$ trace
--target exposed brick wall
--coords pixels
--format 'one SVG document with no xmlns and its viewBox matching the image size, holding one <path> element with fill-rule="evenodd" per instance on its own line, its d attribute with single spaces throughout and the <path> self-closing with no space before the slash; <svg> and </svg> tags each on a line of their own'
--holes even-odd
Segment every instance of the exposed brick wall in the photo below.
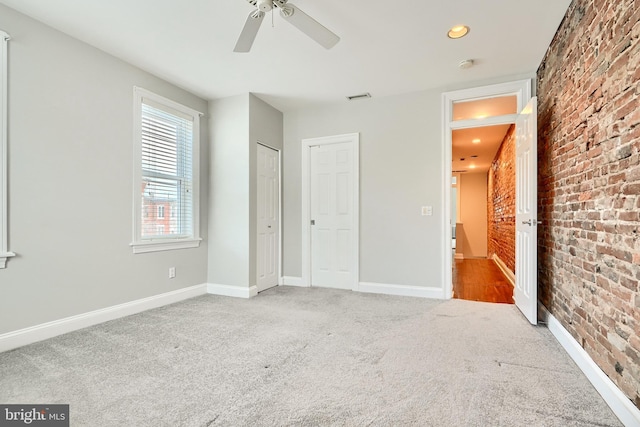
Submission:
<svg viewBox="0 0 640 427">
<path fill-rule="evenodd" d="M 505 136 L 489 170 L 488 183 L 488 256 L 497 255 L 511 271 L 515 273 L 515 126 L 512 125 Z"/>
<path fill-rule="evenodd" d="M 639 220 L 640 200 L 640 3 L 636 0 L 574 0 L 538 71 L 537 82 L 539 101 L 539 187 L 540 195 L 539 218 L 545 222 L 539 227 L 539 283 L 541 301 L 584 348 L 598 365 L 636 405 L 640 405 L 640 225 Z"/>
</svg>

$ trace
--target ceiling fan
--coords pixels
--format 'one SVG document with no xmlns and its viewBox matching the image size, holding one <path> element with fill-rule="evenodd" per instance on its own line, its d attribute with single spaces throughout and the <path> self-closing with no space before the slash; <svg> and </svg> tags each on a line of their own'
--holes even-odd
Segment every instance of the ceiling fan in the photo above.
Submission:
<svg viewBox="0 0 640 427">
<path fill-rule="evenodd" d="M 332 32 L 305 13 L 294 5 L 288 4 L 288 0 L 246 0 L 253 6 L 258 8 L 251 12 L 248 17 L 234 49 L 234 52 L 249 52 L 251 48 L 264 17 L 266 13 L 273 10 L 273 8 L 279 8 L 281 16 L 287 21 L 321 45 L 327 49 L 332 48 L 340 39 L 337 35 Z"/>
</svg>

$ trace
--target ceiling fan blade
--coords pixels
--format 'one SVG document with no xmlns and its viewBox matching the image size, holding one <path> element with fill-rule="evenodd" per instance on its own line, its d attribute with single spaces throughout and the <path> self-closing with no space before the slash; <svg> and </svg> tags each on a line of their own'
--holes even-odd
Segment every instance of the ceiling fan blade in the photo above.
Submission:
<svg viewBox="0 0 640 427">
<path fill-rule="evenodd" d="M 244 53 L 249 52 L 255 39 L 265 15 L 263 12 L 257 10 L 251 12 L 248 17 L 234 49 L 234 52 Z"/>
<path fill-rule="evenodd" d="M 281 7 L 281 16 L 301 31 L 318 43 L 327 49 L 329 49 L 336 45 L 341 38 L 335 34 L 312 18 L 297 7 L 288 3 L 283 7 Z"/>
</svg>

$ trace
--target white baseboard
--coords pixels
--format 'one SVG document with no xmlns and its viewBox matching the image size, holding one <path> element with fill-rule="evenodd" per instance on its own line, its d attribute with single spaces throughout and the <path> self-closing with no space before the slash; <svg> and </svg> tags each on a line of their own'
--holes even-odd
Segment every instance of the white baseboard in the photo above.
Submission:
<svg viewBox="0 0 640 427">
<path fill-rule="evenodd" d="M 493 254 L 492 258 L 493 260 L 503 273 L 508 280 L 510 281 L 511 285 L 515 287 L 515 282 L 516 280 L 515 275 L 506 265 L 497 254 Z"/>
<path fill-rule="evenodd" d="M 368 293 L 386 294 L 391 295 L 406 296 L 439 299 L 444 299 L 444 289 L 435 287 L 426 287 L 390 284 L 375 283 L 369 282 L 360 282 L 359 284 L 358 291 Z"/>
<path fill-rule="evenodd" d="M 546 321 L 549 330 L 582 371 L 615 414 L 625 426 L 640 426 L 640 411 L 598 366 L 589 355 L 574 338 L 550 312 L 544 306 L 540 306 L 541 308 L 542 316 Z"/>
<path fill-rule="evenodd" d="M 464 260 L 464 254 L 462 253 L 455 253 L 454 258 L 454 259 L 459 260 Z"/>
<path fill-rule="evenodd" d="M 281 279 L 281 285 L 289 286 L 304 287 L 309 287 L 302 283 L 302 277 L 284 276 Z"/>
<path fill-rule="evenodd" d="M 53 321 L 15 331 L 0 335 L 0 352 L 6 351 L 94 325 L 116 319 L 177 302 L 205 294 L 207 289 L 206 285 L 202 284 L 132 301 L 125 303 Z"/>
<path fill-rule="evenodd" d="M 443 288 L 428 287 L 412 286 L 392 284 L 385 284 L 369 282 L 359 282 L 357 287 L 352 290 L 358 292 L 406 296 L 439 299 L 443 299 Z M 309 286 L 302 284 L 302 277 L 283 276 L 281 279 L 281 284 L 286 286 L 305 287 Z"/>
<path fill-rule="evenodd" d="M 236 286 L 217 284 L 212 284 L 210 283 L 206 285 L 207 289 L 207 293 L 217 295 L 240 298 L 251 298 L 257 295 L 258 291 L 256 286 L 246 287 Z"/>
</svg>

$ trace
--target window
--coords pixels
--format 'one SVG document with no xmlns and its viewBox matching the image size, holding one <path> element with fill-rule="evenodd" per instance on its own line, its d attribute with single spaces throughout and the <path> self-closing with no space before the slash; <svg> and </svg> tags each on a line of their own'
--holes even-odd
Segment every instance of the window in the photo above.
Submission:
<svg viewBox="0 0 640 427">
<path fill-rule="evenodd" d="M 517 114 L 518 112 L 517 106 L 518 100 L 515 94 L 500 96 L 489 98 L 485 98 L 477 100 L 461 100 L 453 102 L 453 120 L 457 121 L 464 120 L 482 119 L 490 117 L 494 117 Z"/>
<path fill-rule="evenodd" d="M 201 113 L 140 88 L 134 88 L 134 115 L 135 119 L 134 154 L 135 169 L 134 202 L 135 211 L 133 252 L 137 253 L 198 247 L 200 242 L 199 231 L 198 199 L 199 193 L 198 173 L 199 157 L 199 120 Z M 165 212 L 166 207 L 171 211 L 171 218 L 166 219 Z"/>
<path fill-rule="evenodd" d="M 7 95 L 8 84 L 7 71 L 7 45 L 10 38 L 7 33 L 0 31 L 0 134 L 0 268 L 5 268 L 7 259 L 16 255 L 8 251 L 8 196 L 7 192 L 8 188 L 8 170 L 7 147 L 7 128 L 8 110 Z"/>
</svg>

